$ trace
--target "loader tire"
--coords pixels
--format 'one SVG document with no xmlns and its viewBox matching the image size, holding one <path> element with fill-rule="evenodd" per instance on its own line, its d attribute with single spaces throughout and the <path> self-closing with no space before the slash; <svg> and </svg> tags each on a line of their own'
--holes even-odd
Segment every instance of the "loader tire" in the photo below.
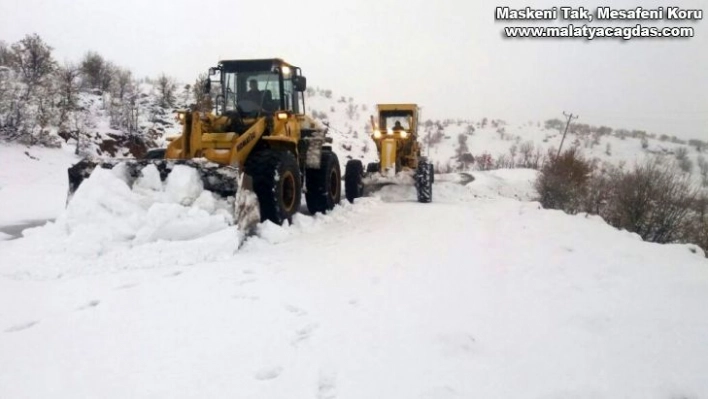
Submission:
<svg viewBox="0 0 708 399">
<path fill-rule="evenodd" d="M 369 173 L 376 173 L 380 171 L 380 164 L 376 162 L 372 162 L 367 164 L 366 172 Z"/>
<path fill-rule="evenodd" d="M 261 217 L 262 222 L 268 220 L 281 226 L 285 220 L 292 223 L 292 216 L 299 210 L 301 199 L 301 186 L 302 182 L 297 161 L 292 153 L 288 151 L 265 149 L 250 155 L 245 165 L 246 173 L 251 176 L 253 183 L 253 190 L 258 198 Z"/>
<path fill-rule="evenodd" d="M 306 179 L 306 197 L 307 207 L 310 213 L 314 214 L 318 212 L 325 213 L 333 208 L 340 203 L 341 197 L 341 172 L 337 155 L 331 151 L 323 151 L 321 155 L 321 160 L 320 169 L 305 169 Z"/>
<path fill-rule="evenodd" d="M 433 165 L 426 162 L 420 162 L 416 170 L 415 181 L 418 202 L 425 203 L 430 203 L 432 199 L 433 169 Z"/>
<path fill-rule="evenodd" d="M 359 160 L 349 160 L 345 167 L 345 196 L 350 203 L 353 203 L 354 199 L 361 197 L 363 194 L 363 163 Z"/>
</svg>

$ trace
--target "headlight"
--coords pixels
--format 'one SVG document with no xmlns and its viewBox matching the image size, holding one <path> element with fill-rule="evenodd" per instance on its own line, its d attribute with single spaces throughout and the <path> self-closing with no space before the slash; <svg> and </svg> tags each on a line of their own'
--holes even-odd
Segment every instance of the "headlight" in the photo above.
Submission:
<svg viewBox="0 0 708 399">
<path fill-rule="evenodd" d="M 381 137 L 381 133 L 380 130 L 376 129 L 377 130 L 374 130 L 373 134 L 374 138 L 379 139 Z"/>
<path fill-rule="evenodd" d="M 177 112 L 176 119 L 177 121 L 182 122 L 183 122 L 185 118 L 185 114 L 182 112 Z"/>
<path fill-rule="evenodd" d="M 407 138 L 408 133 L 404 130 L 401 130 L 400 133 L 400 137 L 404 139 Z"/>
<path fill-rule="evenodd" d="M 389 135 L 393 135 L 393 131 L 392 128 L 388 128 L 387 130 L 387 134 Z"/>
</svg>

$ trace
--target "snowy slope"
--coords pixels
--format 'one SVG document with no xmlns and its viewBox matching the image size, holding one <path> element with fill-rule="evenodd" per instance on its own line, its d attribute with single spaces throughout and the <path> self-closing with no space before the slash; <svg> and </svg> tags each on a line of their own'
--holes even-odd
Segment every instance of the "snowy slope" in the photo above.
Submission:
<svg viewBox="0 0 708 399">
<path fill-rule="evenodd" d="M 698 398 L 708 396 L 708 318 L 704 312 L 708 294 L 708 262 L 695 246 L 646 244 L 632 234 L 615 230 L 596 217 L 570 216 L 529 202 L 533 170 L 480 172 L 468 186 L 442 181 L 435 184 L 435 203 L 423 205 L 410 200 L 412 187 L 343 205 L 328 216 L 298 215 L 293 226 L 279 227 L 267 223 L 239 250 L 207 237 L 138 243 L 116 235 L 100 253 L 72 251 L 73 245 L 87 242 L 87 238 L 55 231 L 62 222 L 31 230 L 26 238 L 0 243 L 0 397 L 68 397 L 421 398 Z M 120 221 L 132 195 L 109 195 L 101 217 L 107 228 Z M 95 190 L 84 190 L 84 195 L 119 185 L 112 175 L 93 175 Z M 184 221 L 200 220 L 198 215 L 186 213 Z"/>
<path fill-rule="evenodd" d="M 493 167 L 506 168 L 511 160 L 517 165 L 522 162 L 523 146 L 531 147 L 533 155 L 545 155 L 550 150 L 556 151 L 561 143 L 563 129 L 545 128 L 545 121 L 532 121 L 512 124 L 505 121 L 487 118 L 482 115 L 471 115 L 471 119 L 447 119 L 443 116 L 428 115 L 425 111 L 426 104 L 419 104 L 423 109 L 420 131 L 424 154 L 432 160 L 438 172 L 446 172 L 480 168 L 479 162 L 465 166 L 458 163 L 457 159 L 460 148 L 460 136 L 464 136 L 466 151 L 477 158 L 486 153 L 491 157 Z M 688 158 L 693 165 L 692 175 L 696 184 L 701 182 L 697 165 L 699 157 L 708 157 L 708 142 L 697 140 L 700 145 L 670 137 L 657 137 L 650 132 L 632 132 L 620 126 L 614 126 L 615 129 L 598 136 L 579 127 L 570 127 L 562 148 L 579 147 L 586 157 L 618 166 L 624 165 L 631 167 L 657 154 L 673 160 L 680 149 L 686 150 Z M 354 99 L 332 91 L 315 87 L 307 91 L 306 104 L 308 114 L 330 126 L 329 134 L 334 138 L 334 149 L 340 156 L 340 163 L 345 164 L 347 159 L 362 159 L 365 163 L 377 160 L 374 143 L 370 138 L 369 117 L 376 112 L 375 104 L 360 104 Z M 696 139 L 702 139 L 698 133 Z M 439 134 L 439 139 L 433 138 Z"/>
</svg>

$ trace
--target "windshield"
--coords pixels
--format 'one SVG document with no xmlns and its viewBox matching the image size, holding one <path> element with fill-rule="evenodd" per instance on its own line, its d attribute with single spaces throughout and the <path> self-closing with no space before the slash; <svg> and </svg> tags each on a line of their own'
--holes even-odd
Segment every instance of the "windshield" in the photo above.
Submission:
<svg viewBox="0 0 708 399">
<path fill-rule="evenodd" d="M 412 116 L 410 113 L 394 112 L 382 112 L 380 119 L 380 128 L 384 130 L 391 129 L 403 129 L 408 130 L 411 128 L 410 123 Z"/>
<path fill-rule="evenodd" d="M 280 95 L 278 74 L 270 71 L 265 71 L 261 72 L 225 72 L 223 75 L 225 103 L 224 108 L 224 112 L 237 111 L 243 115 L 255 114 L 263 112 L 273 112 L 280 108 Z"/>
</svg>

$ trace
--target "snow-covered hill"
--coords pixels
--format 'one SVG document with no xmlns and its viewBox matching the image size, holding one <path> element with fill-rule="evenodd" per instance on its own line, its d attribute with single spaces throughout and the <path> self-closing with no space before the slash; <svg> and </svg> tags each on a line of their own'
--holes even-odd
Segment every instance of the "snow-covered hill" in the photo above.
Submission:
<svg viewBox="0 0 708 399">
<path fill-rule="evenodd" d="M 556 151 L 560 146 L 565 125 L 560 120 L 550 121 L 531 121 L 519 124 L 513 124 L 479 115 L 466 120 L 427 116 L 424 111 L 420 135 L 424 145 L 424 152 L 434 163 L 438 172 L 519 167 L 534 167 L 540 163 L 549 150 Z M 658 136 L 649 132 L 629 130 L 622 127 L 590 126 L 576 121 L 571 125 L 562 148 L 579 147 L 586 157 L 617 166 L 625 165 L 631 167 L 651 157 L 662 156 L 670 160 L 685 159 L 682 165 L 700 186 L 704 178 L 708 187 L 708 141 L 698 139 L 684 140 L 667 136 Z M 376 160 L 375 147 L 370 137 L 370 116 L 376 113 L 375 104 L 362 104 L 353 99 L 325 89 L 313 88 L 308 90 L 307 103 L 308 113 L 329 126 L 335 143 L 335 150 L 343 155 L 343 165 L 348 158 L 362 159 L 365 163 Z M 476 158 L 475 162 L 466 164 L 459 159 L 467 152 Z M 700 169 L 703 163 L 703 177 Z"/>
<path fill-rule="evenodd" d="M 148 173 L 130 188 L 119 171 L 99 170 L 84 183 L 66 210 L 66 168 L 78 159 L 71 137 L 59 150 L 2 143 L 0 153 L 0 397 L 80 397 L 457 398 L 708 398 L 708 319 L 704 310 L 708 297 L 708 260 L 695 245 L 661 245 L 644 242 L 636 235 L 610 227 L 598 217 L 541 209 L 532 185 L 538 173 L 530 169 L 473 170 L 474 181 L 463 186 L 454 175 L 437 174 L 432 204 L 418 204 L 412 187 L 387 186 L 373 197 L 343 203 L 328 215 L 297 214 L 291 226 L 259 225 L 256 236 L 245 240 L 232 225 L 231 205 L 200 189 L 189 170 L 178 170 L 163 184 Z M 489 153 L 490 164 L 508 162 L 515 144 L 517 157 L 544 153 L 560 143 L 560 132 L 539 122 L 516 126 L 481 118 L 477 121 L 431 121 L 424 125 L 425 136 L 432 138 L 429 153 L 441 172 L 480 165 L 458 165 L 461 142 L 477 157 Z M 342 167 L 350 157 L 372 161 L 376 156 L 365 125 L 374 108 L 315 88 L 307 99 L 308 113 L 328 124 Z M 600 135 L 598 144 L 584 135 L 577 144 L 593 155 L 614 163 L 641 159 L 651 152 L 677 152 L 689 146 L 647 138 L 645 148 L 639 138 Z M 95 94 L 83 94 L 82 101 L 91 116 L 82 152 L 108 155 L 105 142 L 125 133 L 110 128 L 110 115 Z M 177 129 L 167 108 L 155 108 L 150 88 L 144 87 L 145 116 L 139 119 L 139 132 L 152 134 L 156 146 Z M 130 148 L 117 144 L 114 156 L 127 156 Z M 697 161 L 699 152 L 691 147 L 687 155 Z M 569 147 L 579 137 L 572 133 L 565 141 Z"/>
</svg>

